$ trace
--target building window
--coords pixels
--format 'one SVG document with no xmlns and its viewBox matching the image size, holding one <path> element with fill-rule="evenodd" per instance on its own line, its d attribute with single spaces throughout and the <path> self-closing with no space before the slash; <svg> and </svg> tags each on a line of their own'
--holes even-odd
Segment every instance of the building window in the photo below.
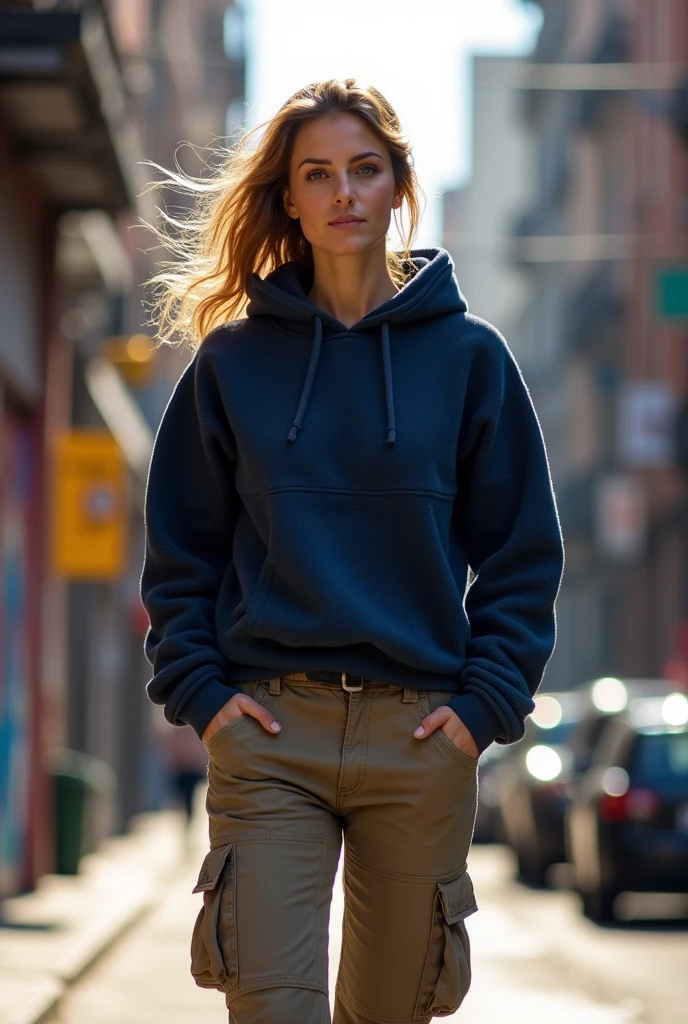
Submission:
<svg viewBox="0 0 688 1024">
<path fill-rule="evenodd" d="M 229 61 L 240 62 L 244 59 L 244 20 L 242 11 L 236 7 L 230 7 L 224 12 L 224 50 Z"/>
</svg>

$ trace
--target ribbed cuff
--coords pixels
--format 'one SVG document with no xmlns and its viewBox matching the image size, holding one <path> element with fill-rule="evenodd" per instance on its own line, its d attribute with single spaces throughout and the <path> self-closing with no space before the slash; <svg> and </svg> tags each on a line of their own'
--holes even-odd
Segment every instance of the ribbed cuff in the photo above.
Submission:
<svg viewBox="0 0 688 1024">
<path fill-rule="evenodd" d="M 501 721 L 491 707 L 474 692 L 467 692 L 456 696 L 447 704 L 461 719 L 470 732 L 480 753 L 488 747 L 498 735 L 504 735 L 504 727 Z"/>
<path fill-rule="evenodd" d="M 241 692 L 237 689 L 226 685 L 216 680 L 208 680 L 194 692 L 190 698 L 185 702 L 178 714 L 178 718 L 190 725 L 200 738 L 214 716 L 234 694 Z"/>
</svg>

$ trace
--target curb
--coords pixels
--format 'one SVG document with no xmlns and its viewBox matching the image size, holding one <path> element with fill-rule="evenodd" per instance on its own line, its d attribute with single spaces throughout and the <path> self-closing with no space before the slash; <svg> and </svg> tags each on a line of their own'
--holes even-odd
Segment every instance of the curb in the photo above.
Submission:
<svg viewBox="0 0 688 1024">
<path fill-rule="evenodd" d="M 49 975 L 39 975 L 24 979 L 7 978 L 0 972 L 2 987 L 2 1003 L 7 1002 L 11 1005 L 2 1008 L 1 1024 L 44 1024 L 56 1009 L 64 990 L 63 984 Z"/>
<path fill-rule="evenodd" d="M 35 891 L 4 901 L 4 917 L 9 927 L 0 929 L 0 1024 L 43 1024 L 56 1012 L 65 993 L 87 970 L 154 906 L 166 882 L 172 879 L 183 865 L 181 814 L 176 811 L 160 811 L 137 816 L 131 821 L 129 833 L 106 840 L 97 851 L 83 857 L 77 876 L 46 875 L 41 878 Z M 27 964 L 51 965 L 39 970 L 28 968 Z"/>
</svg>

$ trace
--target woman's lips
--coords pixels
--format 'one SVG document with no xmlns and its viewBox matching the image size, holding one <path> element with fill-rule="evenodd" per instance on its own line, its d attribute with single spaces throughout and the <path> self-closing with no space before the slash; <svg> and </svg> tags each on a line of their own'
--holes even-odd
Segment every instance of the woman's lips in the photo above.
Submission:
<svg viewBox="0 0 688 1024">
<path fill-rule="evenodd" d="M 340 229 L 344 229 L 356 227 L 360 224 L 365 223 L 363 219 L 355 218 L 357 219 L 340 220 L 329 222 L 332 227 Z"/>
</svg>

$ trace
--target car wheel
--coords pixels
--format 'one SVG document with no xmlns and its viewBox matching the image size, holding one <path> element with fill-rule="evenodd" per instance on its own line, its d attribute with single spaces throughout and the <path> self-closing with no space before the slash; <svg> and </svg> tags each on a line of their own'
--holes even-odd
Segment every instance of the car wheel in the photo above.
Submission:
<svg viewBox="0 0 688 1024">
<path fill-rule="evenodd" d="M 580 893 L 584 914 L 587 918 L 596 923 L 607 923 L 615 921 L 614 904 L 617 893 L 613 890 L 606 888 L 602 888 L 589 892 Z"/>
</svg>

